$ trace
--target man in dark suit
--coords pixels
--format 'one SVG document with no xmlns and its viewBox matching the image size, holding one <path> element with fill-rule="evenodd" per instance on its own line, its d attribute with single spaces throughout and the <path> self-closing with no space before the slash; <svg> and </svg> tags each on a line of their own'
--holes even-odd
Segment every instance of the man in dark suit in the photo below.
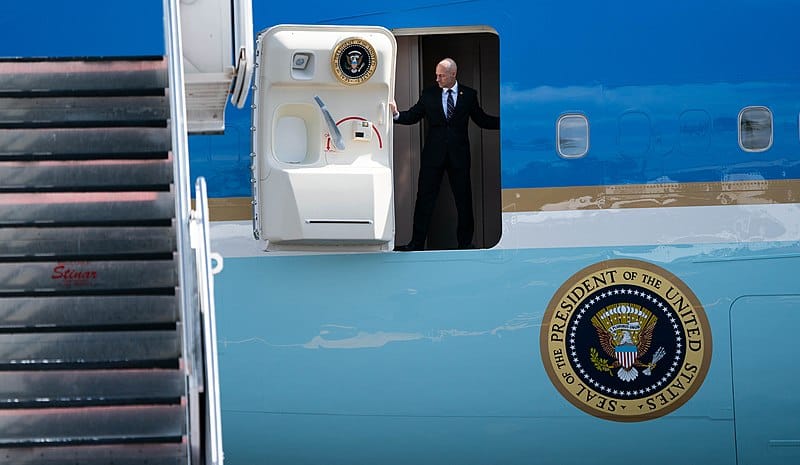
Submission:
<svg viewBox="0 0 800 465">
<path fill-rule="evenodd" d="M 407 244 L 395 247 L 395 251 L 411 251 L 424 250 L 428 229 L 444 172 L 447 172 L 458 214 L 457 241 L 459 249 L 475 248 L 472 242 L 474 230 L 474 221 L 470 175 L 470 146 L 468 136 L 468 125 L 470 117 L 479 127 L 486 129 L 499 129 L 499 117 L 487 115 L 480 107 L 476 90 L 460 84 L 456 81 L 457 65 L 451 58 L 446 58 L 436 65 L 436 80 L 439 86 L 424 89 L 418 102 L 407 111 L 398 112 L 395 102 L 388 103 L 397 124 L 413 125 L 425 117 L 428 129 L 422 153 L 417 195 L 414 212 L 412 240 Z"/>
</svg>

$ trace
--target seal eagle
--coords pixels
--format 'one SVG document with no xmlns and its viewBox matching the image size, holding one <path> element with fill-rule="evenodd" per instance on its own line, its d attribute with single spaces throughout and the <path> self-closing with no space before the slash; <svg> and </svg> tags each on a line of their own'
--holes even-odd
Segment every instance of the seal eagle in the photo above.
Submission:
<svg viewBox="0 0 800 465">
<path fill-rule="evenodd" d="M 621 380 L 628 382 L 635 380 L 638 376 L 639 372 L 636 367 L 652 368 L 649 364 L 642 363 L 639 359 L 649 351 L 657 318 L 647 310 L 626 305 L 622 305 L 600 312 L 592 318 L 592 323 L 597 332 L 600 344 L 604 352 L 614 360 L 611 369 L 618 369 L 616 373 Z"/>
</svg>

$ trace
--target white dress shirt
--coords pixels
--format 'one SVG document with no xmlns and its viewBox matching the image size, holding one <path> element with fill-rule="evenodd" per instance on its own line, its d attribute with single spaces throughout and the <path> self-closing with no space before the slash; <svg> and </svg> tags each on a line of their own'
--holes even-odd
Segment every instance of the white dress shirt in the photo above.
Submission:
<svg viewBox="0 0 800 465">
<path fill-rule="evenodd" d="M 442 88 L 442 99 L 443 111 L 446 117 L 447 113 L 447 96 L 448 88 Z M 451 89 L 453 90 L 452 94 L 454 105 L 454 107 L 457 103 L 458 95 L 458 82 L 456 81 L 454 85 Z"/>
</svg>

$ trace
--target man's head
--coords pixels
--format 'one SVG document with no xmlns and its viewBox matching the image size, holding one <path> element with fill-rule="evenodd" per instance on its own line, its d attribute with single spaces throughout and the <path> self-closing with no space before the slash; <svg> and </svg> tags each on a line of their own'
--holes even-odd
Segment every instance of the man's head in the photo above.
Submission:
<svg viewBox="0 0 800 465">
<path fill-rule="evenodd" d="M 445 58 L 436 65 L 436 80 L 440 88 L 452 88 L 456 81 L 457 66 L 454 60 L 450 58 Z"/>
</svg>

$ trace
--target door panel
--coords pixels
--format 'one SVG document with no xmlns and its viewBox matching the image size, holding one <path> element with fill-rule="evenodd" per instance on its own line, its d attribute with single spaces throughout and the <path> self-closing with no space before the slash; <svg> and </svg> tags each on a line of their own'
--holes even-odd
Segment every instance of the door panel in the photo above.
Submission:
<svg viewBox="0 0 800 465">
<path fill-rule="evenodd" d="M 268 249 L 298 250 L 311 247 L 315 250 L 350 248 L 354 250 L 390 250 L 394 235 L 392 184 L 392 125 L 387 103 L 394 91 L 396 50 L 395 40 L 389 31 L 379 27 L 283 25 L 273 27 L 260 34 L 258 44 L 259 64 L 256 79 L 253 144 L 255 154 L 254 171 L 256 194 L 255 225 L 258 236 L 266 240 Z"/>
<path fill-rule="evenodd" d="M 780 465 L 800 462 L 800 403 L 797 396 L 797 355 L 800 351 L 800 342 L 796 334 L 796 323 L 800 305 L 800 296 L 755 296 L 742 298 L 735 302 L 731 310 L 731 334 L 736 440 L 739 465 Z"/>
</svg>

